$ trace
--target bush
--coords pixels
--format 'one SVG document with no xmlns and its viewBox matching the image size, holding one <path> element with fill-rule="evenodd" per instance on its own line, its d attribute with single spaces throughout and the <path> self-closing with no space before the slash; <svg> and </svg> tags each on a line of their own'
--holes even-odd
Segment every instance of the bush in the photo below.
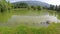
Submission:
<svg viewBox="0 0 60 34">
<path fill-rule="evenodd" d="M 2 13 L 3 12 L 10 11 L 11 7 L 10 3 L 8 2 L 5 1 L 7 0 L 1 0 L 0 3 L 0 12 Z"/>
<path fill-rule="evenodd" d="M 37 10 L 41 10 L 41 7 L 39 6 L 37 6 Z"/>
<path fill-rule="evenodd" d="M 35 6 L 31 6 L 32 9 L 35 10 L 36 10 L 36 7 Z"/>
</svg>

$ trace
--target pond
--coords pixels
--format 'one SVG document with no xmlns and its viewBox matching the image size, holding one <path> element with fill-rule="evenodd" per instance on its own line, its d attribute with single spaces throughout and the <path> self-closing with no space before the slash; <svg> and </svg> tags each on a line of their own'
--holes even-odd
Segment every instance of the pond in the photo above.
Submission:
<svg viewBox="0 0 60 34">
<path fill-rule="evenodd" d="M 25 15 L 27 16 L 15 15 L 10 15 L 12 16 L 8 19 L 7 23 L 0 23 L 0 26 L 12 26 L 10 27 L 14 26 L 13 27 L 18 25 L 22 25 L 23 23 L 23 25 L 32 26 L 39 26 L 37 27 L 44 26 L 49 26 L 50 23 L 54 22 L 55 23 L 59 23 L 60 21 L 57 17 L 58 16 L 51 15 L 47 12 L 45 12 L 37 16 L 33 16 L 29 15 L 30 16 Z"/>
</svg>

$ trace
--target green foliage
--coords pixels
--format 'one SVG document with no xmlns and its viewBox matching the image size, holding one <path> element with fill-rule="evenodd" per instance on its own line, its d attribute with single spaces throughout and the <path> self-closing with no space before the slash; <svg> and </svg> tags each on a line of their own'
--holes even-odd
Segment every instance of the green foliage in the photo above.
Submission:
<svg viewBox="0 0 60 34">
<path fill-rule="evenodd" d="M 41 10 L 41 6 L 37 6 L 37 10 Z"/>
<path fill-rule="evenodd" d="M 60 6 L 59 4 L 57 11 L 60 11 Z"/>
<path fill-rule="evenodd" d="M 51 6 L 47 9 L 52 10 L 54 10 L 58 12 L 60 12 L 60 4 L 59 6 L 57 5 L 49 5 Z"/>
<path fill-rule="evenodd" d="M 26 3 L 20 2 L 22 3 L 18 3 L 14 4 L 14 8 L 28 8 L 28 4 Z"/>
<path fill-rule="evenodd" d="M 50 10 L 54 10 L 54 5 L 50 5 Z"/>
<path fill-rule="evenodd" d="M 20 8 L 27 8 L 28 6 L 28 4 L 26 3 L 20 3 L 19 6 L 20 4 Z"/>
<path fill-rule="evenodd" d="M 32 6 L 30 7 L 34 10 L 36 10 L 36 6 Z"/>
<path fill-rule="evenodd" d="M 11 7 L 11 5 L 8 1 L 7 3 L 6 0 L 1 0 L 0 3 L 0 12 L 3 13 L 1 12 L 6 12 L 10 11 Z"/>
<path fill-rule="evenodd" d="M 58 10 L 58 6 L 56 4 L 55 8 L 56 12 Z"/>
</svg>

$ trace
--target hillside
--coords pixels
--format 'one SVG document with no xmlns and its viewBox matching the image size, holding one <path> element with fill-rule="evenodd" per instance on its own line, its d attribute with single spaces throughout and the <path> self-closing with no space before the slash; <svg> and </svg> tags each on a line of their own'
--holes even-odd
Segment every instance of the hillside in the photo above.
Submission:
<svg viewBox="0 0 60 34">
<path fill-rule="evenodd" d="M 15 2 L 11 4 L 18 4 L 22 2 L 22 3 L 26 3 L 30 5 L 36 6 L 39 5 L 44 7 L 48 7 L 51 6 L 47 3 L 39 1 L 18 1 L 20 2 Z"/>
</svg>

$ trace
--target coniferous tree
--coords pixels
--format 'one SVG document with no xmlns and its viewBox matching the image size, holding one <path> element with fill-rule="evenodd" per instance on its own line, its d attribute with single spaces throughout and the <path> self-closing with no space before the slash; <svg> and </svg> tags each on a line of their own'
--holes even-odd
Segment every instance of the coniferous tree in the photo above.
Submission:
<svg viewBox="0 0 60 34">
<path fill-rule="evenodd" d="M 58 6 L 56 4 L 55 8 L 56 12 L 58 10 Z"/>
<path fill-rule="evenodd" d="M 50 10 L 54 10 L 54 5 L 50 5 L 50 9 L 49 7 Z"/>
<path fill-rule="evenodd" d="M 41 10 L 41 6 L 37 6 L 37 10 Z"/>
<path fill-rule="evenodd" d="M 58 7 L 58 11 L 60 11 L 60 4 Z"/>
</svg>

